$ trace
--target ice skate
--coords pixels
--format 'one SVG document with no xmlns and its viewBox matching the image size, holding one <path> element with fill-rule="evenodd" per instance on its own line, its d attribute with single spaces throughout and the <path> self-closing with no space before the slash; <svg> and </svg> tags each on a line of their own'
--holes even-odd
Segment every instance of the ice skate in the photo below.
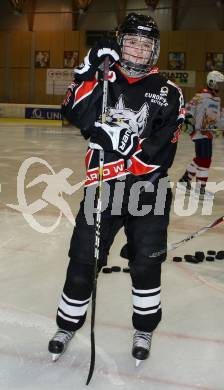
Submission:
<svg viewBox="0 0 224 390">
<path fill-rule="evenodd" d="M 52 359 L 53 361 L 57 361 L 60 356 L 64 353 L 70 341 L 74 335 L 76 333 L 73 331 L 67 331 L 59 328 L 51 340 L 49 341 L 48 350 L 52 355 Z"/>
<path fill-rule="evenodd" d="M 206 190 L 205 186 L 201 186 L 200 184 L 196 184 L 196 185 L 194 189 L 194 193 L 196 197 L 199 197 L 199 200 L 205 201 L 204 200 L 208 201 L 212 201 L 214 199 L 214 195 L 213 193 Z"/>
<path fill-rule="evenodd" d="M 206 190 L 205 187 L 206 186 L 202 186 L 198 183 L 194 183 L 192 184 L 190 180 L 186 181 L 184 177 L 182 178 L 181 178 L 177 184 L 178 185 L 178 189 L 185 191 L 186 195 L 192 196 L 202 201 L 206 200 L 207 201 L 211 201 L 214 199 L 214 195 L 213 193 Z"/>
<path fill-rule="evenodd" d="M 184 175 L 178 182 L 177 184 L 179 189 L 180 189 L 186 192 L 187 195 L 190 194 L 190 193 L 192 189 L 191 185 L 191 181 L 187 178 Z"/>
<path fill-rule="evenodd" d="M 152 333 L 140 331 L 136 330 L 133 337 L 133 342 L 132 355 L 136 360 L 136 367 L 138 367 L 142 361 L 147 359 L 149 356 L 151 347 Z"/>
</svg>

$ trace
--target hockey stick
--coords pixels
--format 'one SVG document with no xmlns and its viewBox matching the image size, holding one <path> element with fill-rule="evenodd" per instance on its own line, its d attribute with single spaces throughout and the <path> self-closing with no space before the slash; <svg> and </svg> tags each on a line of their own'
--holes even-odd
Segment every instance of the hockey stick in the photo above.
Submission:
<svg viewBox="0 0 224 390">
<path fill-rule="evenodd" d="M 213 222 L 206 226 L 194 232 L 187 236 L 183 239 L 179 241 L 167 244 L 167 248 L 163 249 L 162 250 L 157 252 L 153 252 L 149 257 L 156 257 L 169 251 L 176 249 L 187 242 L 197 237 L 216 226 L 223 222 L 224 222 L 224 216 L 221 217 L 217 219 Z"/>
<path fill-rule="evenodd" d="M 97 200 L 97 207 L 95 227 L 95 244 L 94 248 L 95 252 L 94 255 L 95 259 L 94 270 L 93 286 L 92 297 L 91 325 L 91 355 L 90 366 L 87 380 L 85 385 L 89 384 L 93 374 L 95 365 L 95 334 L 94 330 L 95 326 L 96 297 L 97 289 L 98 264 L 99 260 L 100 235 L 101 219 L 102 193 L 103 177 L 104 154 L 104 150 L 99 150 L 99 168 L 98 177 Z M 104 63 L 103 86 L 103 91 L 102 114 L 102 123 L 105 122 L 106 118 L 107 98 L 108 88 L 109 59 L 109 57 L 106 57 Z"/>
</svg>

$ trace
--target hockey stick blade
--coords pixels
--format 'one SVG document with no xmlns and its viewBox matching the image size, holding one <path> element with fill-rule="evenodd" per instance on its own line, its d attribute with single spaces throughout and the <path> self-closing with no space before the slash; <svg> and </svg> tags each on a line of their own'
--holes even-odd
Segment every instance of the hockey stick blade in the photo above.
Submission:
<svg viewBox="0 0 224 390">
<path fill-rule="evenodd" d="M 169 243 L 167 244 L 167 248 L 163 249 L 162 250 L 157 252 L 153 252 L 149 257 L 156 257 L 165 253 L 168 251 L 170 251 L 176 249 L 182 245 L 195 238 L 199 236 L 207 231 L 223 222 L 224 222 L 224 216 L 220 217 L 210 224 L 194 232 L 187 236 L 183 239 L 179 241 L 173 243 Z"/>
<path fill-rule="evenodd" d="M 96 286 L 94 285 L 92 300 L 92 307 L 91 326 L 91 355 L 90 366 L 88 376 L 86 383 L 87 386 L 89 384 L 93 374 L 95 365 L 95 335 L 94 330 L 95 318 L 96 300 Z"/>
</svg>

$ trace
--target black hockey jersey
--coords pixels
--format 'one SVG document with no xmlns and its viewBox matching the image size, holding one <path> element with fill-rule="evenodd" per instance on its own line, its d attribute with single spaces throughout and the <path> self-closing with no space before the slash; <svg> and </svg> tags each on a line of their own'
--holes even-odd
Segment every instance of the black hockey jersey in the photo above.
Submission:
<svg viewBox="0 0 224 390">
<path fill-rule="evenodd" d="M 113 120 L 126 122 L 139 136 L 139 145 L 137 150 L 127 163 L 115 153 L 105 152 L 104 175 L 104 180 L 110 180 L 127 173 L 138 175 L 147 174 L 157 169 L 164 175 L 173 162 L 176 151 L 177 143 L 184 117 L 184 102 L 181 90 L 177 85 L 161 76 L 158 68 L 153 68 L 148 74 L 141 78 L 130 78 L 125 75 L 117 64 L 110 69 L 107 104 L 107 111 L 108 125 Z M 81 82 L 74 81 L 69 87 L 66 97 L 62 105 L 62 115 L 80 129 L 85 138 L 89 138 L 95 121 L 101 121 L 102 108 L 103 82 L 100 74 L 93 80 Z M 88 149 L 86 157 L 87 178 L 86 185 L 90 185 L 97 181 L 98 151 Z"/>
</svg>

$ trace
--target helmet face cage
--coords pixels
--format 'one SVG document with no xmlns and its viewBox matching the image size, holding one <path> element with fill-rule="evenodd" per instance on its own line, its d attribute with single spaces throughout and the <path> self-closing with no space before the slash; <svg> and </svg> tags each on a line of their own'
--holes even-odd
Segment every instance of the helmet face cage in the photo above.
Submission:
<svg viewBox="0 0 224 390">
<path fill-rule="evenodd" d="M 158 59 L 160 50 L 160 36 L 158 28 L 153 18 L 148 16 L 140 15 L 134 13 L 128 15 L 125 19 L 123 23 L 119 27 L 117 33 L 118 38 L 118 42 L 121 48 L 121 53 L 124 53 L 124 45 L 126 36 L 133 37 L 140 37 L 148 38 L 152 43 L 152 49 L 147 63 L 139 63 L 139 61 L 133 62 L 127 59 L 121 58 L 121 65 L 126 71 L 130 75 L 136 76 L 136 77 L 146 73 L 155 65 Z"/>
<path fill-rule="evenodd" d="M 147 72 L 155 65 L 157 61 L 159 56 L 160 46 L 160 42 L 154 38 L 150 38 L 151 42 L 152 40 L 152 48 L 149 54 L 149 58 L 147 62 L 148 63 L 141 63 L 138 61 L 135 62 L 125 59 L 123 55 L 125 54 L 125 41 L 126 37 L 133 37 L 133 38 L 137 36 L 142 37 L 149 38 L 148 35 L 147 37 L 141 34 L 136 34 L 132 33 L 134 34 L 124 34 L 119 37 L 119 41 L 118 42 L 121 48 L 122 57 L 121 58 L 121 62 L 123 66 L 131 69 L 136 72 Z"/>
</svg>

